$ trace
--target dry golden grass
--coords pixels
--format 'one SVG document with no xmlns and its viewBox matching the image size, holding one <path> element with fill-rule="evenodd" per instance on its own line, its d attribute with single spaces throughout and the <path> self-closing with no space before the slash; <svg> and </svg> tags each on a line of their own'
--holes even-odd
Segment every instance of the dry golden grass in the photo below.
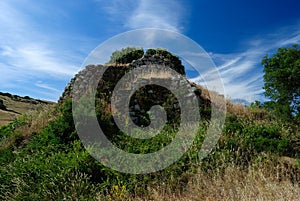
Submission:
<svg viewBox="0 0 300 201">
<path fill-rule="evenodd" d="M 3 100 L 4 104 L 7 108 L 7 111 L 1 110 L 0 111 L 0 126 L 6 125 L 7 124 L 11 122 L 21 114 L 24 114 L 29 111 L 38 109 L 41 106 L 46 104 L 34 104 L 29 101 L 31 100 L 27 100 L 23 99 L 20 97 L 20 100 L 15 100 L 10 97 L 6 96 L 0 95 L 0 99 Z M 44 101 L 50 105 L 51 105 L 55 104 L 52 102 L 46 101 Z M 24 101 L 19 101 L 22 100 Z"/>
<path fill-rule="evenodd" d="M 245 106 L 244 104 L 240 103 L 234 103 L 229 100 L 226 100 L 226 104 L 227 114 L 230 115 L 236 115 L 236 116 L 244 118 L 244 117 L 250 120 L 254 123 L 262 124 L 267 123 L 274 121 L 276 121 L 276 117 L 269 112 L 264 109 L 264 108 Z"/>
<path fill-rule="evenodd" d="M 6 149 L 11 146 L 13 145 L 18 146 L 23 146 L 28 143 L 30 139 L 34 134 L 39 132 L 44 127 L 48 124 L 48 122 L 54 118 L 55 118 L 54 110 L 54 105 L 40 105 L 39 107 L 34 110 L 27 111 L 26 113 L 18 117 L 17 116 L 17 121 L 23 122 L 20 124 L 22 125 L 15 125 L 13 129 L 13 134 L 7 137 L 3 138 L 0 142 L 0 149 Z"/>
<path fill-rule="evenodd" d="M 18 114 L 8 111 L 0 110 L 0 127 L 8 124 L 14 120 L 18 115 Z"/>
<path fill-rule="evenodd" d="M 245 106 L 241 103 L 234 103 L 229 100 L 227 100 L 226 103 L 227 112 L 231 114 L 236 114 L 237 116 L 241 116 L 250 117 L 250 112 L 246 106 Z"/>
<path fill-rule="evenodd" d="M 197 174 L 190 178 L 187 188 L 181 192 L 171 192 L 163 188 L 158 187 L 150 191 L 150 195 L 143 197 L 138 197 L 136 198 L 132 197 L 126 199 L 142 201 L 146 200 L 159 201 L 171 201 L 175 200 L 186 201 L 195 201 L 206 200 L 210 201 L 225 200 L 234 200 L 238 201 L 243 200 L 247 201 L 258 200 L 299 200 L 300 196 L 300 188 L 299 184 L 294 184 L 286 177 L 279 180 L 276 173 L 281 174 L 284 167 L 280 162 L 278 166 L 262 165 L 249 167 L 246 171 L 241 170 L 233 165 L 226 168 L 224 174 L 210 174 L 200 171 Z M 274 174 L 269 174 L 271 172 Z"/>
<path fill-rule="evenodd" d="M 299 200 L 300 196 L 300 163 L 295 159 L 287 157 L 274 157 L 263 154 L 257 157 L 257 161 L 253 163 L 246 168 L 242 168 L 232 163 L 228 164 L 225 168 L 221 166 L 210 172 L 205 172 L 199 168 L 198 172 L 188 177 L 188 182 L 184 189 L 180 188 L 178 184 L 178 190 L 172 190 L 164 185 L 159 183 L 155 186 L 149 186 L 146 192 L 141 195 L 133 195 L 122 188 L 125 186 L 114 186 L 110 191 L 108 195 L 104 195 L 101 193 L 94 199 L 99 200 L 113 200 L 119 201 L 123 200 L 142 201 L 200 201 L 204 200 L 211 201 L 221 201 L 225 200 L 242 201 L 249 201 L 256 200 L 267 201 L 271 200 L 276 201 L 286 200 L 288 201 Z"/>
<path fill-rule="evenodd" d="M 44 105 L 42 106 L 41 106 L 35 110 L 28 111 L 28 112 L 23 115 L 27 122 L 25 125 L 23 125 L 16 129 L 16 131 L 20 130 L 25 137 L 28 136 L 29 136 L 33 133 L 38 133 L 41 129 L 47 125 L 49 121 L 55 118 L 54 114 L 52 112 L 54 111 L 50 111 L 55 107 L 52 105 Z"/>
</svg>

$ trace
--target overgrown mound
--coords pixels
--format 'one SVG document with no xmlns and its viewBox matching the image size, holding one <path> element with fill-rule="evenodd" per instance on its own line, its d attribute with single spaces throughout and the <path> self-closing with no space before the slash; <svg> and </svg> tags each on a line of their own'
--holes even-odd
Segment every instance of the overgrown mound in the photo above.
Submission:
<svg viewBox="0 0 300 201">
<path fill-rule="evenodd" d="M 59 102 L 62 103 L 69 98 L 72 98 L 72 93 L 77 95 L 77 97 L 84 97 L 89 94 L 90 86 L 97 84 L 96 102 L 99 109 L 103 113 L 99 113 L 98 120 L 105 119 L 102 123 L 107 124 L 108 119 L 102 115 L 111 115 L 111 102 L 112 94 L 117 84 L 124 75 L 136 69 L 139 69 L 135 73 L 131 75 L 131 80 L 127 82 L 120 93 L 128 94 L 131 91 L 136 91 L 130 99 L 129 110 L 131 118 L 136 125 L 143 126 L 147 126 L 150 122 L 149 111 L 152 106 L 157 105 L 161 106 L 166 110 L 169 123 L 177 124 L 180 120 L 180 108 L 178 100 L 171 91 L 180 91 L 182 87 L 188 87 L 181 84 L 185 82 L 191 87 L 189 94 L 186 94 L 186 98 L 196 94 L 200 108 L 202 118 L 210 118 L 210 99 L 206 90 L 199 86 L 188 81 L 185 77 L 185 71 L 180 59 L 176 56 L 164 49 L 148 49 L 145 54 L 143 48 L 133 48 L 129 47 L 113 53 L 108 63 L 104 65 L 92 65 L 88 66 L 77 74 L 67 86 Z M 160 83 L 167 82 L 169 89 L 153 84 L 148 84 L 136 90 L 135 87 L 138 83 L 146 83 L 149 81 L 155 83 Z M 168 68 L 173 69 L 183 77 L 172 76 L 164 69 Z M 123 104 L 119 107 L 125 106 L 121 100 L 115 104 Z M 109 117 L 110 124 L 114 124 L 112 117 Z M 111 131 L 111 136 L 115 133 Z M 106 69 L 103 74 L 103 69 Z"/>
<path fill-rule="evenodd" d="M 165 61 L 169 61 L 168 66 L 184 76 L 185 74 L 184 67 L 182 64 L 180 59 L 165 49 L 161 48 L 153 49 L 148 49 L 145 54 L 143 48 L 133 47 L 126 47 L 119 51 L 119 50 L 115 51 L 111 56 L 109 61 L 108 64 L 114 64 L 112 63 L 121 64 L 127 64 L 131 63 L 136 60 L 141 59 L 144 57 L 146 58 L 150 57 L 162 59 Z"/>
</svg>

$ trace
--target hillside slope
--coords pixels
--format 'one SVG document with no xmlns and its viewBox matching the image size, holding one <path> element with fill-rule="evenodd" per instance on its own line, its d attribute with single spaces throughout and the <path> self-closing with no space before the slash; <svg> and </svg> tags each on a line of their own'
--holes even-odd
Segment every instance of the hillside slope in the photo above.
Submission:
<svg viewBox="0 0 300 201">
<path fill-rule="evenodd" d="M 20 116 L 20 115 L 32 110 L 36 110 L 41 107 L 47 105 L 51 105 L 55 104 L 54 102 L 39 100 L 31 98 L 27 96 L 23 97 L 17 95 L 13 95 L 9 93 L 6 93 L 0 92 L 0 101 L 3 103 L 0 105 L 4 105 L 4 107 L 0 107 L 0 126 L 6 125 L 7 124 L 13 121 L 16 117 Z"/>
</svg>

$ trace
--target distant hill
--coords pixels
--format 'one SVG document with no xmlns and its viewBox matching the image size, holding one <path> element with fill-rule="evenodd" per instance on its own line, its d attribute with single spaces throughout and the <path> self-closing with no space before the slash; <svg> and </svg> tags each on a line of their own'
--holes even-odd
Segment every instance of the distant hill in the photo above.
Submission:
<svg viewBox="0 0 300 201">
<path fill-rule="evenodd" d="M 17 95 L 13 95 L 9 93 L 6 93 L 0 92 L 0 126 L 2 126 L 7 124 L 11 122 L 18 116 L 27 112 L 31 110 L 35 110 L 39 108 L 44 105 L 56 104 L 54 102 L 46 101 L 42 100 L 34 99 L 28 96 L 26 96 L 22 97 Z"/>
</svg>

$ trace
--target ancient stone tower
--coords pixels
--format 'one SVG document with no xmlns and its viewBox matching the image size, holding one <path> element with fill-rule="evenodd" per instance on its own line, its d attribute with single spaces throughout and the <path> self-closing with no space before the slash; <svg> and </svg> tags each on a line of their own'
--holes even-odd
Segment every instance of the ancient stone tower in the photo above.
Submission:
<svg viewBox="0 0 300 201">
<path fill-rule="evenodd" d="M 137 83 L 141 83 L 149 81 L 155 83 L 160 80 L 165 80 L 167 88 L 155 84 L 142 87 L 134 93 L 130 100 L 129 110 L 132 121 L 139 126 L 147 126 L 149 123 L 149 109 L 154 105 L 159 105 L 163 106 L 167 113 L 167 117 L 170 122 L 176 123 L 180 117 L 180 106 L 176 97 L 169 90 L 175 90 L 180 91 L 179 83 L 184 82 L 189 84 L 190 92 L 184 96 L 187 98 L 193 94 L 195 94 L 201 110 L 202 112 L 208 109 L 211 103 L 205 89 L 190 82 L 185 77 L 184 67 L 179 59 L 175 59 L 169 56 L 170 53 L 166 55 L 156 54 L 155 50 L 149 51 L 140 58 L 133 60 L 128 63 L 113 63 L 102 65 L 90 65 L 88 66 L 77 74 L 75 76 L 66 87 L 65 90 L 59 100 L 61 104 L 67 99 L 72 97 L 72 93 L 80 93 L 79 96 L 84 96 L 88 91 L 88 86 L 95 84 L 95 80 L 98 80 L 97 99 L 101 106 L 98 106 L 102 113 L 109 114 L 111 111 L 111 103 L 112 93 L 118 82 L 125 74 L 135 69 L 139 69 L 140 72 L 134 72 L 146 76 L 134 78 L 135 74 L 132 74 L 131 81 L 126 83 L 120 93 L 126 94 L 134 88 Z M 171 77 L 164 74 L 164 68 L 170 68 L 177 72 L 180 76 L 175 76 Z M 101 79 L 92 79 L 101 76 L 101 71 L 104 67 L 107 68 L 103 74 Z M 74 85 L 75 80 L 82 84 L 75 86 Z M 120 106 L 123 102 L 116 101 L 116 105 Z M 150 66 L 152 68 L 145 68 Z M 203 90 L 205 94 L 203 96 Z M 123 108 L 125 105 L 121 105 Z"/>
</svg>

